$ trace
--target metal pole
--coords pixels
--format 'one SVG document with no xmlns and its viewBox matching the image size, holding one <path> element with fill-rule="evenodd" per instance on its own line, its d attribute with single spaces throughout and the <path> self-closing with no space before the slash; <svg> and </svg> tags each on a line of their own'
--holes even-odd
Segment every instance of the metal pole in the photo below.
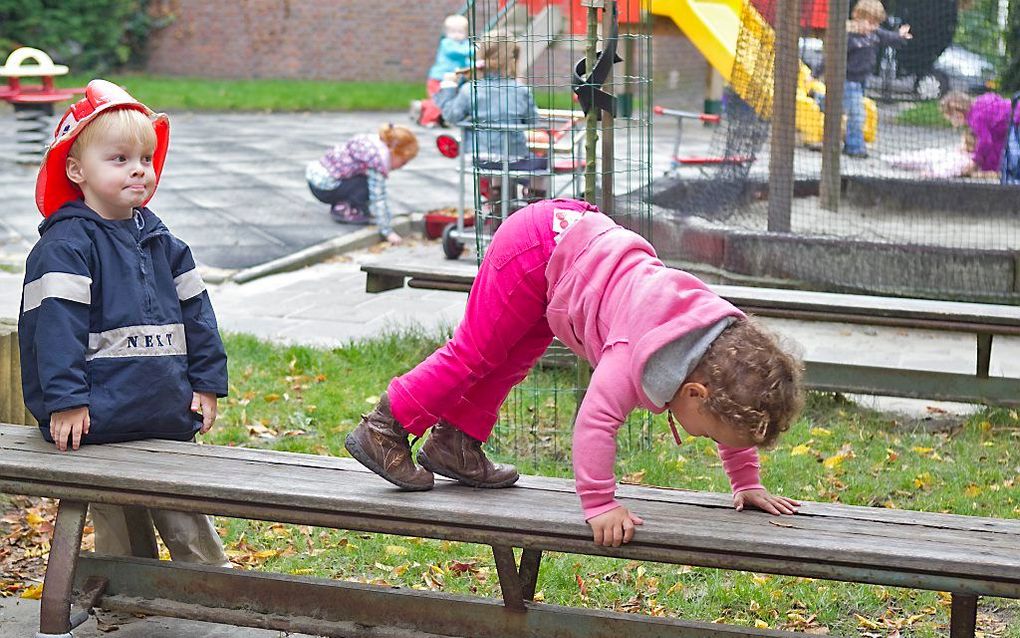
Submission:
<svg viewBox="0 0 1020 638">
<path fill-rule="evenodd" d="M 773 232 L 789 232 L 791 228 L 791 214 L 794 186 L 794 156 L 796 136 L 796 93 L 799 64 L 798 48 L 800 5 L 800 0 L 778 0 L 777 17 L 772 118 L 768 220 L 768 231 Z"/>
<path fill-rule="evenodd" d="M 598 109 L 593 104 L 591 109 L 586 115 L 586 124 L 585 145 L 586 155 L 584 199 L 591 204 L 596 204 L 595 198 L 596 182 L 596 166 L 597 158 L 596 147 L 598 136 Z M 587 27 L 585 57 L 585 75 L 590 76 L 596 63 L 598 31 L 598 9 L 604 5 L 603 0 L 582 0 L 581 5 L 587 7 Z"/>
<path fill-rule="evenodd" d="M 615 141 L 614 130 L 614 115 L 607 111 L 602 113 L 602 188 L 600 208 L 606 215 L 612 216 L 615 212 L 614 191 L 614 145 Z M 613 22 L 618 18 L 614 10 L 617 0 L 604 0 L 603 17 L 603 31 L 604 37 L 603 50 L 609 50 L 608 34 L 613 33 Z M 607 92 L 612 93 L 613 72 L 612 67 L 603 86 Z"/>
<path fill-rule="evenodd" d="M 832 211 L 838 211 L 841 192 L 841 162 L 843 101 L 846 73 L 846 60 L 847 38 L 846 19 L 849 8 L 849 0 L 829 0 L 828 9 L 828 21 L 824 49 L 825 69 L 824 80 L 826 87 L 824 129 L 820 186 L 820 201 L 822 208 Z"/>
</svg>

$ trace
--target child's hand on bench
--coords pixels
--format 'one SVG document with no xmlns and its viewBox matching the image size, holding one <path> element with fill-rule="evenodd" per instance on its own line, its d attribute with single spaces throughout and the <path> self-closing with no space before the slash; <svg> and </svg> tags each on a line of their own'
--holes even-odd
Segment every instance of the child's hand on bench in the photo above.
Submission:
<svg viewBox="0 0 1020 638">
<path fill-rule="evenodd" d="M 214 393 L 202 392 L 194 392 L 190 411 L 202 414 L 203 418 L 203 426 L 200 431 L 201 434 L 206 434 L 212 427 L 217 417 L 217 399 Z"/>
<path fill-rule="evenodd" d="M 624 507 L 619 507 L 590 518 L 588 522 L 593 531 L 593 538 L 596 545 L 619 547 L 622 544 L 632 541 L 636 526 L 643 524 L 644 520 L 632 514 Z"/>
<path fill-rule="evenodd" d="M 66 451 L 68 447 L 67 443 L 69 435 L 72 442 L 71 446 L 74 451 L 79 449 L 82 436 L 88 434 L 90 421 L 88 406 L 79 407 L 52 413 L 50 420 L 50 435 L 59 451 Z"/>
<path fill-rule="evenodd" d="M 766 489 L 751 489 L 738 492 L 733 495 L 734 508 L 738 511 L 742 511 L 747 505 L 774 515 L 796 514 L 800 503 L 783 496 L 771 495 Z"/>
</svg>

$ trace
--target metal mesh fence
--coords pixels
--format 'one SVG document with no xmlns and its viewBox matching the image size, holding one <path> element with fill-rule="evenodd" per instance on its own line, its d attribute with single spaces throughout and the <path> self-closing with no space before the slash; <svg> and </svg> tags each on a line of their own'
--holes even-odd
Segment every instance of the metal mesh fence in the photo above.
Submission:
<svg viewBox="0 0 1020 638">
<path fill-rule="evenodd" d="M 884 4 L 868 0 L 740 0 L 727 4 L 737 25 L 727 64 L 715 63 L 727 82 L 722 123 L 708 148 L 693 150 L 705 162 L 687 161 L 680 148 L 670 176 L 655 181 L 652 198 L 672 232 L 668 241 L 656 231 L 657 246 L 681 262 L 714 269 L 734 280 L 780 282 L 828 290 L 1017 303 L 1020 198 L 1015 186 L 1000 184 L 1000 168 L 1012 117 L 1009 97 L 995 92 L 996 65 L 1002 60 L 1001 3 L 984 0 L 887 0 Z M 788 80 L 796 95 L 773 95 L 775 76 Z M 842 125 L 825 127 L 827 115 L 837 115 Z M 786 51 L 795 52 L 796 60 L 784 66 Z"/>
<path fill-rule="evenodd" d="M 464 72 L 460 94 L 470 106 L 456 126 L 461 127 L 466 169 L 474 183 L 475 237 L 479 260 L 501 220 L 534 200 L 559 197 L 589 199 L 621 224 L 649 237 L 651 165 L 651 38 L 649 22 L 640 0 L 582 2 L 578 0 L 478 0 L 468 3 L 467 13 L 472 50 L 471 69 Z M 560 464 L 568 459 L 573 418 L 587 382 L 587 365 L 563 347 L 555 344 L 525 381 L 513 391 L 503 407 L 493 444 L 518 459 L 531 458 L 536 464 Z M 574 90 L 598 89 L 611 96 L 593 131 Z M 615 51 L 622 61 L 606 65 L 611 71 L 595 85 L 585 61 L 590 43 L 598 50 Z M 621 447 L 647 444 L 649 415 L 635 414 L 620 433 Z"/>
</svg>

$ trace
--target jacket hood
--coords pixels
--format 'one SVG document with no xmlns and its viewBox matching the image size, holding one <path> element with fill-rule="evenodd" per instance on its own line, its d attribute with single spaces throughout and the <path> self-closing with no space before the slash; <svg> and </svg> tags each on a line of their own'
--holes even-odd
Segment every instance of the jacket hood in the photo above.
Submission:
<svg viewBox="0 0 1020 638">
<path fill-rule="evenodd" d="M 80 199 L 76 199 L 68 202 L 63 205 L 55 212 L 41 222 L 38 228 L 40 237 L 62 222 L 73 219 L 81 219 L 92 223 L 99 227 L 114 228 L 121 221 L 128 220 L 108 220 L 102 217 Z M 143 223 L 142 230 L 142 237 L 159 232 L 168 232 L 162 221 L 146 207 L 135 208 L 135 219 L 141 219 Z"/>
</svg>

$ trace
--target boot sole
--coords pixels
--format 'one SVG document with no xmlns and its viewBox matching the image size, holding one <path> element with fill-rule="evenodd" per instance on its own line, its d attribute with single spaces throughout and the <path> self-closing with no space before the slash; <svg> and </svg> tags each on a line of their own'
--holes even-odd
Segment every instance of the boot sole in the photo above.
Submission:
<svg viewBox="0 0 1020 638">
<path fill-rule="evenodd" d="M 433 488 L 434 484 L 426 486 L 417 485 L 400 481 L 389 476 L 385 473 L 379 464 L 374 461 L 363 449 L 351 432 L 345 439 L 345 447 L 350 454 L 359 462 L 368 469 L 382 478 L 406 491 L 427 491 Z"/>
<path fill-rule="evenodd" d="M 520 477 L 519 474 L 511 479 L 509 479 L 496 483 L 486 483 L 471 479 L 461 476 L 450 470 L 432 464 L 424 452 L 419 451 L 417 455 L 417 461 L 420 466 L 431 472 L 459 482 L 465 485 L 476 488 L 493 489 L 498 489 L 510 487 L 518 481 Z"/>
</svg>

